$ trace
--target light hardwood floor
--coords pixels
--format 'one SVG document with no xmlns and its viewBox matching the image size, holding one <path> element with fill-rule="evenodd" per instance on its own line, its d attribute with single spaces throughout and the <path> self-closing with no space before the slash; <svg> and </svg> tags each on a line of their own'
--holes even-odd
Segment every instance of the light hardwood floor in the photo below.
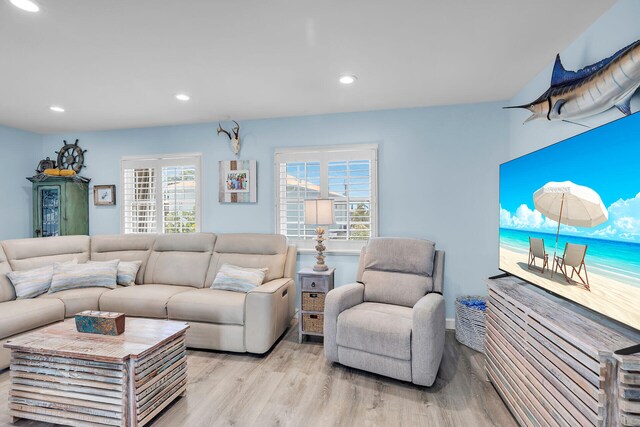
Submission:
<svg viewBox="0 0 640 427">
<path fill-rule="evenodd" d="M 453 332 L 447 332 L 444 360 L 436 382 L 432 388 L 424 388 L 329 363 L 325 360 L 321 341 L 297 343 L 297 324 L 292 326 L 286 336 L 265 356 L 202 351 L 188 351 L 189 381 L 187 395 L 168 407 L 151 425 L 159 427 L 240 426 L 396 426 L 516 426 L 515 422 L 483 372 L 484 356 L 456 342 Z M 0 371 L 0 402 L 7 402 L 9 384 L 9 371 Z M 11 425 L 6 404 L 0 403 L 0 425 Z M 15 426 L 49 426 L 42 423 L 20 420 Z"/>
</svg>

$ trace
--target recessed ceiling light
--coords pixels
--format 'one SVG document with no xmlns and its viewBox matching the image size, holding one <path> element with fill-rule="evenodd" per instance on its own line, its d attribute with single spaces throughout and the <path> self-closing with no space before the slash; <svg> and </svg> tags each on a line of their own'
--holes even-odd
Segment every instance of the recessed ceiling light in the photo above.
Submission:
<svg viewBox="0 0 640 427">
<path fill-rule="evenodd" d="M 65 112 L 65 109 L 59 106 L 51 106 L 48 108 L 52 111 L 60 113 Z"/>
<path fill-rule="evenodd" d="M 357 79 L 358 78 L 354 75 L 342 75 L 344 76 L 340 76 L 339 81 L 341 83 L 347 85 L 353 84 Z"/>
<path fill-rule="evenodd" d="M 176 98 L 177 99 L 181 101 L 188 101 L 190 100 L 190 96 L 186 95 L 188 94 L 180 93 L 175 96 Z"/>
<path fill-rule="evenodd" d="M 30 12 L 38 12 L 40 9 L 38 5 L 34 2 L 30 0 L 10 0 L 13 5 L 25 11 Z"/>
</svg>

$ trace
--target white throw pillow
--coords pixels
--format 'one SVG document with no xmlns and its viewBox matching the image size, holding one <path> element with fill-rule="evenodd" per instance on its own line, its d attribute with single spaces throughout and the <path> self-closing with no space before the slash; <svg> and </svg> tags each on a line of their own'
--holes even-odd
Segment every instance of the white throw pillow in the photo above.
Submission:
<svg viewBox="0 0 640 427">
<path fill-rule="evenodd" d="M 7 277 L 9 278 L 15 289 L 16 299 L 26 299 L 33 298 L 47 292 L 51 286 L 54 269 L 54 264 L 34 269 L 21 271 L 15 271 L 7 273 Z M 77 259 L 66 262 L 63 264 L 77 264 Z"/>
<path fill-rule="evenodd" d="M 136 276 L 140 267 L 141 267 L 142 261 L 120 261 L 117 268 L 117 284 L 124 286 L 130 286 L 135 285 Z M 88 261 L 88 263 L 94 263 L 99 261 Z"/>
<path fill-rule="evenodd" d="M 113 289 L 117 287 L 117 273 L 119 260 L 114 260 L 103 262 L 94 262 L 81 264 L 71 265 L 56 263 L 53 268 L 53 276 L 49 293 L 54 293 L 64 290 L 89 287 L 105 287 Z"/>
<path fill-rule="evenodd" d="M 268 270 L 268 268 L 250 268 L 240 267 L 228 264 L 223 264 L 216 276 L 211 287 L 213 289 L 226 290 L 238 292 L 247 292 L 261 285 Z"/>
</svg>

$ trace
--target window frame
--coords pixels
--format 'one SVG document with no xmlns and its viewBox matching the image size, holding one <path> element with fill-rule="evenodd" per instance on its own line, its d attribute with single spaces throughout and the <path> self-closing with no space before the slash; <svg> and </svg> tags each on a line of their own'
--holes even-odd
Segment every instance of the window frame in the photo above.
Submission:
<svg viewBox="0 0 640 427">
<path fill-rule="evenodd" d="M 280 215 L 281 204 L 280 193 L 280 164 L 287 162 L 320 162 L 320 198 L 329 198 L 329 181 L 328 162 L 333 161 L 371 160 L 371 199 L 370 216 L 371 230 L 370 237 L 377 237 L 379 228 L 378 199 L 378 144 L 349 144 L 347 145 L 332 145 L 322 146 L 277 148 L 274 153 L 274 163 L 275 233 L 283 235 L 280 225 L 281 220 Z M 359 254 L 362 247 L 366 245 L 367 240 L 334 240 L 325 235 L 327 249 L 324 253 L 345 254 Z M 315 253 L 316 240 L 287 237 L 290 241 L 296 245 L 300 253 Z"/>
<path fill-rule="evenodd" d="M 202 190 L 202 153 L 172 153 L 170 154 L 131 156 L 123 156 L 120 161 L 120 187 L 122 192 L 125 191 L 124 180 L 125 182 L 124 171 L 126 166 L 127 169 L 136 168 L 146 168 L 155 167 L 155 172 L 156 210 L 156 229 L 154 233 L 161 234 L 175 234 L 173 233 L 164 233 L 163 228 L 162 168 L 169 166 L 178 166 L 195 165 L 196 200 L 195 211 L 195 221 L 196 223 L 195 232 L 201 232 L 201 221 L 203 217 Z M 120 210 L 120 230 L 121 234 L 125 234 L 125 211 L 126 205 L 123 193 Z"/>
</svg>

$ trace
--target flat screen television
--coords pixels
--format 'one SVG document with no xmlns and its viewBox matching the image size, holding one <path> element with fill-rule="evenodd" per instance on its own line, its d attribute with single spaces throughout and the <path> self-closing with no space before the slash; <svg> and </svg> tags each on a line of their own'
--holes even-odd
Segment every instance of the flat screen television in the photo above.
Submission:
<svg viewBox="0 0 640 427">
<path fill-rule="evenodd" d="M 634 328 L 640 331 L 640 113 L 610 123 L 500 165 L 500 270 L 510 274 Z"/>
</svg>

